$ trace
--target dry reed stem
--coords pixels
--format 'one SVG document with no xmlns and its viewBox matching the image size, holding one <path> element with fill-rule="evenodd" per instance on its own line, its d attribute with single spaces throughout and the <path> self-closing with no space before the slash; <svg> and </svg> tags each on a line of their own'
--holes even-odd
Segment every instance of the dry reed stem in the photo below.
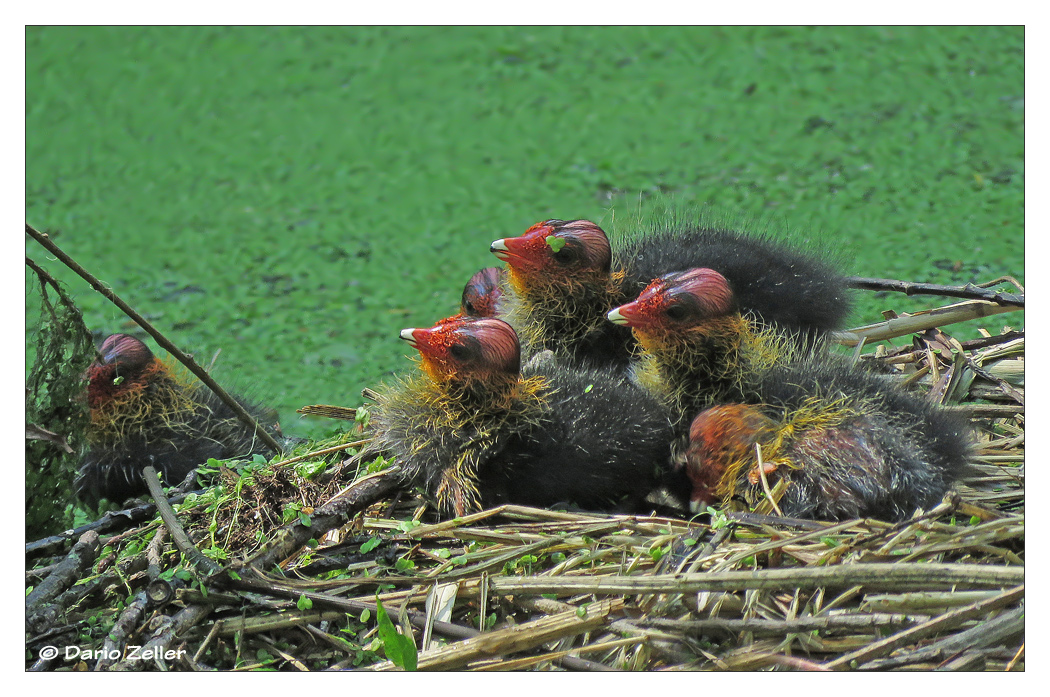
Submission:
<svg viewBox="0 0 1050 697">
<path fill-rule="evenodd" d="M 775 569 L 635 577 L 604 576 L 596 577 L 562 577 L 494 578 L 489 581 L 495 591 L 503 594 L 618 595 L 665 593 L 692 593 L 704 591 L 777 590 L 789 588 L 811 589 L 859 585 L 870 590 L 905 588 L 934 590 L 949 587 L 977 588 L 1007 586 L 1023 582 L 1024 568 L 971 564 L 936 564 L 906 565 L 874 563 L 817 568 Z"/>
<path fill-rule="evenodd" d="M 989 612 L 1006 606 L 1025 597 L 1023 583 L 994 597 L 934 618 L 922 624 L 868 645 L 861 649 L 844 655 L 827 663 L 826 667 L 839 670 L 884 655 L 897 648 L 908 645 L 923 638 L 956 626 L 969 620 L 981 617 Z"/>
<path fill-rule="evenodd" d="M 1004 313 L 1023 310 L 1023 307 L 1003 306 L 985 301 L 968 301 L 930 310 L 904 315 L 881 322 L 863 326 L 837 333 L 834 340 L 845 346 L 854 346 L 862 340 L 867 343 L 904 336 L 936 327 L 940 327 Z"/>
</svg>

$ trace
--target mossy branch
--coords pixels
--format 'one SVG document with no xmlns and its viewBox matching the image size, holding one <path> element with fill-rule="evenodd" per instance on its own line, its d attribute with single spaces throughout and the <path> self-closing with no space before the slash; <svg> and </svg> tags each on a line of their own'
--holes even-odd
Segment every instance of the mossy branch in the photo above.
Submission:
<svg viewBox="0 0 1050 697">
<path fill-rule="evenodd" d="M 222 572 L 222 568 L 219 564 L 205 556 L 197 549 L 179 522 L 173 509 L 168 502 L 162 490 L 156 469 L 151 465 L 143 468 L 143 478 L 156 505 L 161 518 L 171 535 L 172 540 L 181 553 L 203 573 L 210 577 Z"/>
</svg>

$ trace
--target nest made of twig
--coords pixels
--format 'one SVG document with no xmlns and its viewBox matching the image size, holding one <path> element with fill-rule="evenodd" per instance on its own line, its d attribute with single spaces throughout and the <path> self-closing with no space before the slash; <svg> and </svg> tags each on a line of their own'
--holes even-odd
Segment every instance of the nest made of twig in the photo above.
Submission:
<svg viewBox="0 0 1050 697">
<path fill-rule="evenodd" d="M 331 445 L 279 462 L 224 466 L 210 491 L 182 500 L 181 519 L 195 543 L 224 565 L 224 574 L 210 575 L 186 565 L 151 512 L 129 529 L 61 535 L 49 548 L 53 553 L 79 538 L 73 550 L 48 560 L 37 557 L 48 546 L 39 544 L 27 558 L 27 652 L 27 667 L 38 669 L 254 669 L 397 668 L 386 656 L 399 656 L 377 624 L 377 599 L 404 636 L 412 636 L 420 669 L 491 670 L 841 670 L 1019 670 L 1024 668 L 1024 334 L 1010 332 L 965 343 L 927 326 L 907 346 L 858 356 L 951 408 L 968 414 L 979 437 L 978 457 L 970 473 L 939 506 L 896 524 L 867 519 L 835 523 L 774 517 L 767 500 L 748 511 L 712 511 L 692 519 L 562 512 L 510 506 L 436 523 L 422 496 L 396 483 L 397 463 L 347 461 L 359 441 Z M 42 646 L 67 644 L 111 652 L 80 661 L 38 658 Z M 170 655 L 146 659 L 128 656 L 129 645 L 169 650 Z"/>
</svg>

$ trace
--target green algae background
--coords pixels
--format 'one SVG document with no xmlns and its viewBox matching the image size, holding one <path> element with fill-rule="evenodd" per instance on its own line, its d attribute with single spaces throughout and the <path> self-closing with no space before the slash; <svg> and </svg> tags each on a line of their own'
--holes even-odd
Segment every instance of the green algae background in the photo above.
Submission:
<svg viewBox="0 0 1050 697">
<path fill-rule="evenodd" d="M 313 402 L 357 406 L 361 390 L 413 366 L 399 329 L 427 325 L 455 311 L 464 281 L 481 266 L 498 264 L 487 245 L 547 217 L 594 219 L 611 227 L 619 211 L 664 199 L 799 235 L 842 255 L 848 274 L 956 284 L 1011 275 L 1024 282 L 1024 33 L 1022 28 L 471 27 L 165 28 L 46 27 L 26 30 L 26 218 L 204 364 L 221 349 L 214 373 L 221 381 L 279 408 L 286 433 L 321 436 L 340 424 L 300 421 L 294 409 Z M 121 313 L 27 239 L 27 253 L 66 283 L 99 336 L 134 328 Z M 861 293 L 854 323 L 876 322 L 885 308 L 905 311 L 934 306 L 940 299 Z M 40 311 L 27 274 L 27 350 Z M 1003 315 L 978 324 L 992 330 L 1023 324 L 1023 315 Z"/>
</svg>

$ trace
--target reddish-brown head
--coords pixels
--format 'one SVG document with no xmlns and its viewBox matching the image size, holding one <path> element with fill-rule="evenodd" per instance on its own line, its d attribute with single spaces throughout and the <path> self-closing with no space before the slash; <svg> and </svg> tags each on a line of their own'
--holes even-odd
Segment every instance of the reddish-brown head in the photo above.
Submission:
<svg viewBox="0 0 1050 697">
<path fill-rule="evenodd" d="M 764 441 L 775 426 L 775 422 L 764 414 L 754 405 L 728 404 L 713 407 L 702 412 L 693 420 L 689 431 L 690 440 L 684 464 L 688 476 L 693 485 L 690 507 L 695 513 L 710 504 L 718 502 L 724 495 L 719 486 L 727 472 L 739 472 L 744 465 L 755 462 L 755 444 Z"/>
<path fill-rule="evenodd" d="M 706 321 L 732 314 L 736 309 L 733 294 L 725 277 L 711 269 L 699 268 L 664 275 L 652 281 L 635 300 L 610 311 L 607 316 L 610 321 L 618 324 L 627 325 L 644 333 L 671 333 L 683 331 L 701 325 Z"/>
<path fill-rule="evenodd" d="M 105 340 L 99 349 L 99 357 L 87 369 L 88 387 L 88 401 L 90 407 L 97 407 L 118 396 L 138 387 L 158 363 L 149 348 L 137 338 L 124 334 L 112 334 Z"/>
<path fill-rule="evenodd" d="M 471 318 L 457 316 L 443 320 L 429 329 L 412 328 L 402 330 L 400 336 L 420 352 L 425 370 L 437 381 L 487 380 L 501 378 L 517 378 L 520 370 L 520 346 L 514 330 L 504 321 L 492 318 Z"/>
<path fill-rule="evenodd" d="M 500 286 L 501 269 L 494 267 L 489 267 L 480 270 L 473 275 L 464 288 L 461 303 L 461 313 L 466 316 L 477 317 L 494 317 L 497 313 L 497 305 L 502 294 Z"/>
<path fill-rule="evenodd" d="M 553 219 L 533 225 L 520 237 L 499 239 L 492 243 L 490 250 L 509 265 L 511 283 L 520 291 L 539 286 L 566 284 L 595 277 L 604 279 L 609 276 L 611 265 L 611 248 L 605 232 L 593 222 L 585 220 L 564 221 Z"/>
</svg>

